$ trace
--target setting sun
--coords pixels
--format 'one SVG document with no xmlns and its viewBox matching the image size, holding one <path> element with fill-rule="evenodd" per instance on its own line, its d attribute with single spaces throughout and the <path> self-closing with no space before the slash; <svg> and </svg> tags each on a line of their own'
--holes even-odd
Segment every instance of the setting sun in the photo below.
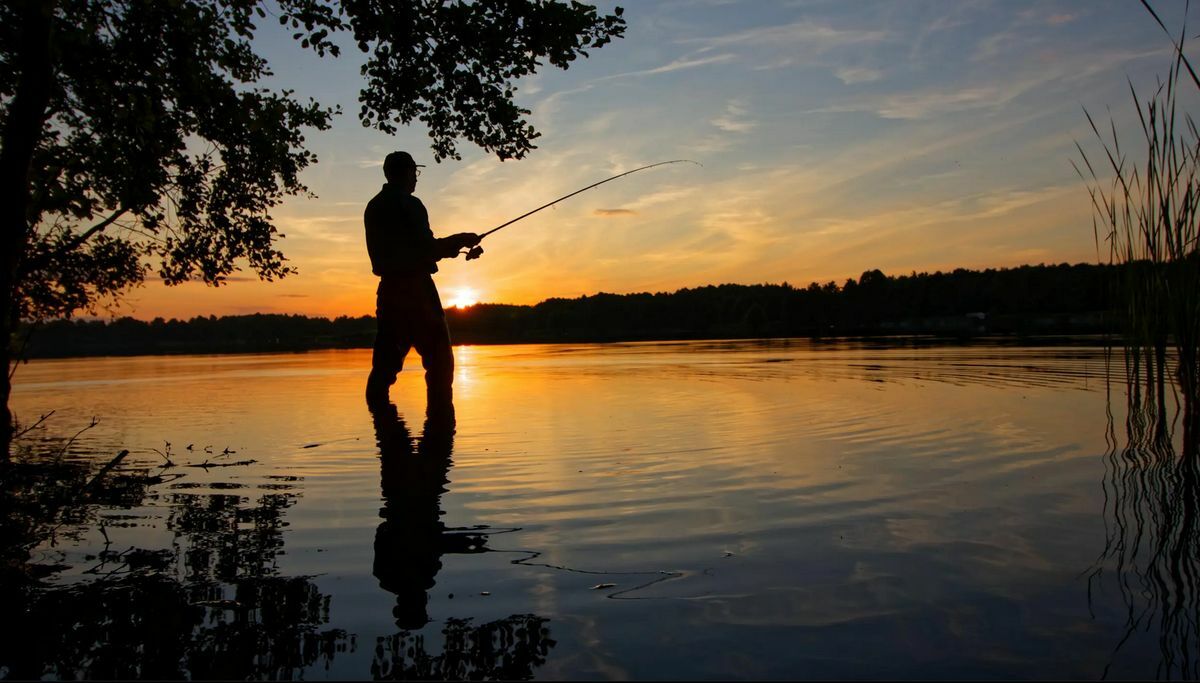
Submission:
<svg viewBox="0 0 1200 683">
<path fill-rule="evenodd" d="M 446 304 L 451 307 L 464 308 L 477 304 L 479 294 L 475 289 L 467 287 L 460 287 L 453 290 Z"/>
</svg>

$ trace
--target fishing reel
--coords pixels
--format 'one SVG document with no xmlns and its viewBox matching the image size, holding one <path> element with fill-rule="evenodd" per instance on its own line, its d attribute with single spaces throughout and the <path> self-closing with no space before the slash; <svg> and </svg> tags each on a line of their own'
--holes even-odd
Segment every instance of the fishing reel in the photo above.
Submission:
<svg viewBox="0 0 1200 683">
<path fill-rule="evenodd" d="M 476 245 L 465 252 L 464 251 L 466 260 L 471 260 L 479 258 L 483 253 L 483 249 L 480 245 Z"/>
</svg>

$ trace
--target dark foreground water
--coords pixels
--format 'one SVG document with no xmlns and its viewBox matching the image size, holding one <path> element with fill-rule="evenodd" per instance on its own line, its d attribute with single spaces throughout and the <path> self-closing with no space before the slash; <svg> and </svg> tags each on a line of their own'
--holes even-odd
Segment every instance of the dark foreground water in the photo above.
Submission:
<svg viewBox="0 0 1200 683">
<path fill-rule="evenodd" d="M 415 355 L 392 392 L 394 406 L 370 411 L 362 397 L 369 351 L 331 351 L 289 355 L 153 357 L 40 361 L 19 368 L 13 402 L 22 420 L 57 411 L 24 445 L 54 453 L 95 415 L 101 421 L 64 448 L 60 516 L 29 556 L 40 586 L 4 586 L 6 636 L 0 637 L 0 677 L 378 678 L 1108 678 L 1196 675 L 1196 545 L 1172 519 L 1171 494 L 1107 430 L 1104 355 L 1098 347 L 956 346 L 766 341 L 457 347 L 456 426 L 425 418 L 422 378 Z M 132 453 L 95 486 L 86 482 L 123 447 Z"/>
</svg>

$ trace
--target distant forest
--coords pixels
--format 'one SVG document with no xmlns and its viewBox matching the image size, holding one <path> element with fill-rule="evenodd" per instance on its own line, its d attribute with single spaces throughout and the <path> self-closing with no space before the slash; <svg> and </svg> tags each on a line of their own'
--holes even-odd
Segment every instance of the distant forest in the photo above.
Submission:
<svg viewBox="0 0 1200 683">
<path fill-rule="evenodd" d="M 1111 325 L 1109 295 L 1115 274 L 1112 266 L 1061 264 L 888 276 L 878 270 L 865 271 L 860 278 L 799 288 L 785 284 L 702 286 L 669 293 L 599 294 L 572 299 L 552 298 L 535 305 L 480 304 L 465 309 L 447 308 L 448 324 L 455 344 L 582 342 L 720 338 L 916 334 L 971 336 L 989 334 L 1035 335 L 1103 332 Z M 22 326 L 12 340 L 19 348 L 28 337 L 24 357 L 285 351 L 370 347 L 376 326 L 373 317 L 312 318 L 300 315 L 257 314 L 146 322 L 126 317 L 107 322 L 77 319 Z"/>
</svg>

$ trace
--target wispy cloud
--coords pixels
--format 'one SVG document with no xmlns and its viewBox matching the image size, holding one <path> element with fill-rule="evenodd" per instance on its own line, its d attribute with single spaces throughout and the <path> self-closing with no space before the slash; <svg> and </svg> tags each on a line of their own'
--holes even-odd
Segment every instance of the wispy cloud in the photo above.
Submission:
<svg viewBox="0 0 1200 683">
<path fill-rule="evenodd" d="M 741 100 L 731 100 L 727 104 L 723 114 L 711 120 L 711 124 L 724 131 L 736 133 L 743 133 L 751 131 L 758 123 L 745 117 L 748 111 Z"/>
<path fill-rule="evenodd" d="M 943 32 L 960 29 L 970 23 L 961 15 L 971 13 L 974 9 L 970 4 L 963 2 L 948 4 L 946 13 L 939 16 L 933 21 L 919 29 L 916 35 L 912 40 L 909 52 L 909 61 L 915 63 L 922 61 L 928 43 Z"/>
<path fill-rule="evenodd" d="M 1063 32 L 1057 28 L 1076 21 L 1081 15 L 1077 13 L 1058 12 L 1048 14 L 1036 7 L 1017 14 L 1014 22 L 1008 27 L 982 39 L 971 58 L 971 62 L 981 62 L 1010 59 L 1015 55 L 1029 54 L 1042 49 L 1056 49 Z"/>
<path fill-rule="evenodd" d="M 999 109 L 1038 89 L 1107 74 L 1130 61 L 1163 54 L 1163 48 L 1138 52 L 1123 50 L 1115 50 L 1076 57 L 1065 53 L 1058 59 L 1013 71 L 976 83 L 960 87 L 953 86 L 929 87 L 885 94 L 847 98 L 838 103 L 813 111 L 826 113 L 853 111 L 870 111 L 885 119 L 915 120 L 932 118 L 938 115 L 989 109 Z M 1057 106 L 1057 101 L 1047 100 L 1050 106 Z"/>
<path fill-rule="evenodd" d="M 929 24 L 921 33 L 921 37 L 926 37 L 930 34 L 959 28 L 964 26 L 968 23 L 960 17 L 948 14 L 939 17 Z"/>
<path fill-rule="evenodd" d="M 886 32 L 875 30 L 843 30 L 805 20 L 782 25 L 758 27 L 722 35 L 701 38 L 687 39 L 681 42 L 703 44 L 702 51 L 724 47 L 752 45 L 757 46 L 779 44 L 791 46 L 800 45 L 812 49 L 822 49 L 856 43 L 881 41 L 887 37 Z"/>
<path fill-rule="evenodd" d="M 633 210 L 624 208 L 612 209 L 599 208 L 594 210 L 593 214 L 600 217 L 620 217 L 636 215 L 637 212 Z"/>
<path fill-rule="evenodd" d="M 983 193 L 972 203 L 971 210 L 962 217 L 974 219 L 994 218 L 1007 215 L 1028 207 L 1050 201 L 1076 196 L 1080 192 L 1077 183 L 1064 183 L 1058 185 L 1033 189 L 1027 188 L 1006 188 Z"/>
<path fill-rule="evenodd" d="M 963 111 L 988 107 L 1010 99 L 1019 93 L 1006 94 L 993 87 L 986 86 L 953 90 L 937 90 L 918 93 L 889 95 L 881 102 L 875 111 L 884 118 L 897 119 L 922 119 L 934 114 Z"/>
<path fill-rule="evenodd" d="M 762 26 L 722 34 L 679 40 L 681 44 L 698 45 L 697 55 L 713 52 L 736 53 L 739 59 L 750 63 L 753 70 L 771 70 L 802 65 L 811 65 L 832 51 L 859 50 L 868 45 L 885 42 L 890 38 L 886 30 L 854 28 L 839 28 L 806 20 L 786 24 Z"/>
<path fill-rule="evenodd" d="M 1039 24 L 1051 26 L 1058 26 L 1070 23 L 1080 18 L 1081 13 L 1077 12 L 1062 12 L 1062 11 L 1047 13 L 1044 9 L 1035 6 L 1017 14 L 1017 18 L 1024 23 Z"/>
<path fill-rule="evenodd" d="M 1014 97 L 1017 93 L 1005 94 L 992 85 L 958 89 L 930 89 L 920 92 L 896 93 L 866 98 L 858 98 L 807 112 L 805 113 L 836 113 L 858 111 L 872 112 L 884 119 L 920 120 L 937 115 L 984 108 L 1002 103 Z"/>
<path fill-rule="evenodd" d="M 754 71 L 758 71 L 780 69 L 795 65 L 801 60 L 795 57 L 787 56 L 752 67 Z"/>
<path fill-rule="evenodd" d="M 609 75 L 595 80 L 604 81 L 632 77 L 656 75 L 704 66 L 728 62 L 737 57 L 731 53 L 723 53 L 704 57 L 681 57 L 661 66 L 652 68 Z"/>
<path fill-rule="evenodd" d="M 1050 25 L 1055 26 L 1072 22 L 1078 18 L 1079 14 L 1060 13 L 1046 17 L 1045 22 Z"/>
<path fill-rule="evenodd" d="M 358 230 L 362 220 L 361 212 L 348 210 L 346 214 L 312 215 L 283 215 L 279 217 L 276 224 L 290 237 L 302 237 L 307 240 L 315 240 L 344 244 L 352 240 L 358 240 L 361 236 Z"/>
<path fill-rule="evenodd" d="M 635 75 L 651 75 L 671 72 L 698 67 L 710 64 L 727 62 L 733 59 L 736 55 L 726 53 L 706 57 L 691 59 L 682 58 L 673 61 L 665 65 L 642 72 L 635 72 Z"/>
<path fill-rule="evenodd" d="M 875 69 L 864 67 L 841 67 L 836 70 L 835 74 L 837 78 L 847 85 L 877 81 L 881 79 L 884 74 L 880 71 Z"/>
<path fill-rule="evenodd" d="M 729 136 L 718 134 L 713 134 L 704 136 L 687 144 L 686 148 L 692 152 L 703 154 L 709 154 L 726 151 L 733 145 Z"/>
<path fill-rule="evenodd" d="M 948 264 L 970 266 L 968 253 L 980 251 L 994 252 L 1012 242 L 1012 224 L 1017 215 L 1025 217 L 1022 223 L 1026 230 L 1039 230 L 1034 224 L 1025 225 L 1026 221 L 1045 220 L 1069 207 L 1079 206 L 1071 198 L 1079 192 L 1074 185 L 1057 185 L 1044 188 L 1002 188 L 936 202 L 917 204 L 845 217 L 837 228 L 825 232 L 831 239 L 816 250 L 833 259 L 874 254 L 874 258 L 890 258 L 882 255 L 896 250 L 897 245 L 906 245 L 906 259 L 931 258 L 913 245 L 923 240 L 938 239 L 946 253 L 959 253 Z M 1079 253 L 1087 251 L 1081 239 Z M 971 226 L 972 230 L 962 230 L 963 226 Z M 1022 245 L 1017 249 L 1027 249 L 1029 245 Z"/>
<path fill-rule="evenodd" d="M 590 136 L 599 136 L 611 130 L 613 126 L 620 118 L 622 112 L 616 111 L 608 111 L 591 118 L 578 123 L 577 126 L 581 131 Z"/>
<path fill-rule="evenodd" d="M 666 187 L 660 190 L 643 196 L 628 205 L 632 210 L 639 210 L 661 204 L 675 202 L 692 196 L 698 192 L 703 191 L 699 187 L 692 185 L 683 187 Z"/>
<path fill-rule="evenodd" d="M 705 56 L 683 56 L 657 67 L 622 72 L 599 77 L 575 87 L 551 93 L 533 106 L 534 117 L 543 134 L 554 130 L 553 121 L 568 98 L 591 90 L 599 84 L 617 80 L 653 76 L 730 62 L 738 56 L 729 52 Z M 593 123 L 611 122 L 611 120 L 601 117 Z"/>
</svg>

